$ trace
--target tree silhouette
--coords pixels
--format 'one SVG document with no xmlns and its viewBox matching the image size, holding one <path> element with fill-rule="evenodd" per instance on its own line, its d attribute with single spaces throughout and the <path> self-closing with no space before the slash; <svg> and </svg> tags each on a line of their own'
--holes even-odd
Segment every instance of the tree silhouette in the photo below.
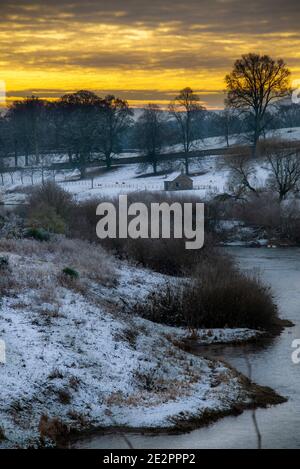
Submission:
<svg viewBox="0 0 300 469">
<path fill-rule="evenodd" d="M 75 93 L 67 94 L 61 97 L 57 104 L 57 114 L 56 118 L 60 121 L 60 140 L 63 146 L 69 154 L 70 159 L 72 159 L 72 154 L 75 153 L 75 158 L 72 163 L 77 166 L 80 171 L 82 179 L 85 175 L 87 162 L 90 158 L 93 151 L 95 151 L 97 142 L 97 128 L 100 109 L 102 101 L 95 93 L 86 90 L 82 90 Z"/>
<path fill-rule="evenodd" d="M 290 91 L 289 80 L 290 72 L 283 60 L 274 60 L 266 55 L 261 56 L 252 52 L 235 61 L 232 72 L 225 77 L 227 88 L 227 94 L 226 105 L 232 108 L 239 109 L 249 113 L 253 135 L 252 141 L 253 147 L 253 155 L 255 155 L 258 141 L 264 130 L 267 124 L 267 111 L 268 107 L 272 102 L 288 95 Z"/>
<path fill-rule="evenodd" d="M 166 132 L 165 126 L 166 122 L 165 115 L 158 105 L 151 103 L 149 103 L 144 109 L 136 125 L 135 134 L 137 146 L 144 154 L 146 163 L 152 166 L 154 174 L 156 174 L 159 154 L 160 154 L 165 140 Z"/>
<path fill-rule="evenodd" d="M 184 154 L 185 172 L 189 175 L 189 160 L 188 162 L 189 153 L 193 147 L 194 141 L 198 135 L 199 127 L 197 130 L 197 125 L 199 125 L 199 120 L 203 115 L 205 108 L 199 103 L 200 99 L 198 95 L 194 93 L 191 88 L 188 87 L 180 91 L 179 95 L 177 96 L 169 106 L 169 113 L 175 118 L 178 125 L 180 140 L 183 146 Z"/>
<path fill-rule="evenodd" d="M 123 100 L 112 95 L 108 95 L 103 99 L 101 99 L 101 103 L 99 117 L 97 127 L 98 134 L 97 145 L 99 151 L 105 158 L 107 168 L 111 168 L 112 158 L 122 150 L 121 139 L 122 134 L 126 131 L 131 124 L 131 116 L 133 115 L 133 111 L 129 107 L 127 101 Z"/>
</svg>

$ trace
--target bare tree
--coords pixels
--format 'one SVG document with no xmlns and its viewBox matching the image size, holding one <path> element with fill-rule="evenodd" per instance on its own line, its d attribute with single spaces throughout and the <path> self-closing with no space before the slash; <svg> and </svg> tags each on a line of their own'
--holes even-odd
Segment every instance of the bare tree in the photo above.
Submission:
<svg viewBox="0 0 300 469">
<path fill-rule="evenodd" d="M 188 87 L 182 90 L 169 106 L 169 113 L 175 118 L 178 125 L 181 144 L 183 144 L 185 169 L 186 174 L 189 174 L 189 153 L 193 147 L 195 138 L 199 136 L 199 127 L 197 130 L 197 125 L 199 125 L 199 120 L 200 116 L 203 116 L 205 109 L 200 103 L 200 99 L 198 95 L 194 93 L 191 88 Z"/>
<path fill-rule="evenodd" d="M 104 155 L 107 168 L 111 168 L 112 158 L 122 151 L 122 145 L 121 138 L 126 129 L 131 125 L 131 116 L 133 115 L 133 111 L 129 107 L 127 101 L 123 100 L 112 95 L 108 95 L 103 99 L 101 101 L 97 130 L 98 134 L 97 142 L 97 146 L 101 154 Z"/>
<path fill-rule="evenodd" d="M 284 61 L 280 59 L 276 61 L 266 55 L 261 56 L 257 54 L 250 53 L 237 60 L 234 65 L 232 72 L 225 77 L 227 88 L 227 94 L 226 105 L 232 108 L 241 110 L 250 113 L 253 136 L 252 140 L 253 148 L 253 155 L 255 155 L 258 141 L 266 126 L 266 112 L 270 103 L 288 95 L 290 91 L 290 83 L 289 85 L 290 72 Z"/>
<path fill-rule="evenodd" d="M 96 150 L 98 116 L 102 100 L 94 93 L 87 90 L 80 90 L 79 92 L 63 95 L 57 103 L 56 110 L 56 118 L 60 127 L 59 135 L 58 137 L 62 144 L 62 146 L 70 155 L 75 154 L 74 160 L 69 156 L 75 168 L 77 166 L 83 179 L 85 176 L 87 164 L 91 156 L 92 152 Z"/>
<path fill-rule="evenodd" d="M 142 114 L 138 120 L 135 131 L 137 146 L 144 154 L 146 163 L 152 166 L 154 175 L 157 173 L 157 169 L 158 159 L 162 149 L 165 139 L 165 115 L 158 105 L 149 103 L 143 110 Z"/>
<path fill-rule="evenodd" d="M 31 96 L 21 101 L 17 101 L 13 102 L 8 111 L 8 117 L 11 129 L 11 133 L 13 142 L 13 147 L 15 155 L 15 165 L 18 166 L 18 152 L 24 151 L 26 159 L 26 164 L 28 164 L 28 156 L 30 152 L 35 153 L 36 164 L 39 164 L 41 152 L 47 139 L 47 135 L 49 132 L 49 126 L 47 122 L 47 102 L 35 96 Z"/>
<path fill-rule="evenodd" d="M 273 141 L 266 142 L 261 146 L 260 150 L 265 157 L 267 161 L 271 171 L 268 181 L 269 186 L 278 193 L 279 200 L 282 201 L 291 192 L 296 192 L 299 190 L 300 178 L 300 147 L 292 142 L 280 141 L 273 140 Z"/>
<path fill-rule="evenodd" d="M 228 148 L 230 144 L 229 140 L 230 136 L 233 132 L 233 130 L 236 126 L 236 121 L 238 121 L 238 117 L 236 112 L 231 108 L 229 107 L 225 107 L 225 108 L 217 117 L 217 124 L 221 131 L 224 137 L 226 144 Z"/>
<path fill-rule="evenodd" d="M 229 183 L 228 183 L 230 190 L 234 193 L 237 198 L 242 198 L 249 192 L 250 192 L 258 196 L 258 190 L 254 184 L 254 180 L 256 172 L 254 163 L 250 152 L 248 148 L 244 146 L 239 147 L 235 147 L 234 151 L 225 156 L 222 165 L 225 169 L 229 170 Z"/>
</svg>

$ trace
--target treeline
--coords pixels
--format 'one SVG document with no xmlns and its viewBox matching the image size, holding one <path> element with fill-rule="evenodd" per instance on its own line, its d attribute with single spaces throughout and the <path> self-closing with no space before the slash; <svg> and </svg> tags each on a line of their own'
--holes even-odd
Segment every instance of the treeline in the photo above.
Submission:
<svg viewBox="0 0 300 469">
<path fill-rule="evenodd" d="M 254 156 L 260 138 L 263 138 L 268 130 L 285 127 L 300 126 L 300 107 L 289 99 L 291 90 L 289 82 L 290 72 L 283 60 L 274 61 L 271 57 L 254 54 L 247 54 L 235 62 L 232 72 L 225 77 L 227 88 L 224 111 L 209 112 L 201 104 L 200 97 L 190 88 L 184 88 L 172 101 L 165 111 L 155 104 L 150 103 L 141 110 L 134 110 L 130 108 L 127 101 L 111 95 L 101 97 L 90 91 L 83 90 L 65 95 L 53 103 L 34 96 L 13 103 L 0 118 L 0 170 L 9 164 L 8 157 L 13 157 L 15 167 L 19 166 L 21 155 L 26 166 L 44 164 L 48 166 L 52 163 L 44 160 L 52 154 L 67 154 L 71 165 L 79 169 L 82 177 L 85 176 L 86 166 L 90 161 L 103 160 L 109 169 L 113 159 L 126 149 L 134 149 L 144 155 L 145 163 L 152 166 L 155 174 L 159 163 L 159 156 L 168 145 L 180 144 L 187 174 L 189 173 L 189 153 L 193 150 L 195 141 L 207 137 L 220 136 L 224 137 L 224 144 L 229 145 L 229 136 L 233 134 L 241 134 L 252 147 Z"/>
<path fill-rule="evenodd" d="M 213 118 L 200 103 L 200 99 L 189 87 L 181 91 L 168 111 L 162 109 L 155 104 L 150 103 L 142 109 L 132 110 L 126 100 L 110 95 L 103 98 L 90 91 L 84 90 L 64 95 L 56 101 L 52 102 L 33 96 L 13 103 L 0 118 L 0 153 L 2 170 L 7 158 L 11 157 L 16 167 L 20 165 L 20 156 L 25 166 L 47 164 L 51 163 L 51 154 L 66 154 L 71 165 L 78 168 L 84 178 L 87 162 L 103 160 L 109 169 L 113 158 L 117 157 L 124 149 L 133 149 L 145 156 L 145 162 L 151 165 L 156 174 L 159 156 L 165 146 L 179 143 L 183 145 L 183 151 L 187 153 L 192 149 L 193 141 L 208 135 Z M 218 125 L 217 120 L 214 125 Z"/>
<path fill-rule="evenodd" d="M 145 155 L 145 162 L 151 165 L 156 173 L 159 155 L 167 145 L 182 144 L 182 150 L 188 152 L 193 149 L 193 140 L 209 137 L 219 136 L 224 138 L 224 145 L 229 145 L 230 135 L 251 132 L 251 124 L 248 117 L 242 118 L 235 110 L 207 111 L 201 106 L 193 112 L 189 134 L 181 136 L 178 127 L 182 130 L 184 114 L 173 108 L 172 112 L 163 110 L 155 104 L 150 103 L 141 110 L 135 111 L 138 117 L 134 119 L 134 111 L 125 100 L 112 96 L 100 97 L 89 91 L 80 91 L 65 95 L 55 102 L 50 102 L 34 96 L 13 103 L 0 118 L 0 149 L 1 167 L 5 165 L 4 158 L 12 157 L 15 166 L 20 166 L 20 155 L 24 158 L 25 166 L 39 165 L 47 153 L 67 154 L 71 165 L 79 168 L 83 177 L 88 161 L 105 160 L 108 169 L 113 159 L 126 148 L 136 149 Z M 269 114 L 267 129 L 300 126 L 300 107 L 295 104 L 281 104 Z M 197 97 L 191 90 L 192 100 L 197 102 Z"/>
</svg>

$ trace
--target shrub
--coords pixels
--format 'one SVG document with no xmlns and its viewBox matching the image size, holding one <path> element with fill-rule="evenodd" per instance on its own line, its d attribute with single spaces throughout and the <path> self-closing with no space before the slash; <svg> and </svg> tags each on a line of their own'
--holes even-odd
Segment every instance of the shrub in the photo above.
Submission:
<svg viewBox="0 0 300 469">
<path fill-rule="evenodd" d="M 258 277 L 248 275 L 238 271 L 228 258 L 221 256 L 212 260 L 203 262 L 192 280 L 175 286 L 167 285 L 150 295 L 145 303 L 136 305 L 135 311 L 148 319 L 174 326 L 186 326 L 192 328 L 244 327 L 258 329 L 270 329 L 274 324 L 277 317 L 277 309 L 273 301 L 269 288 L 262 283 Z"/>
<path fill-rule="evenodd" d="M 123 258 L 134 261 L 153 270 L 172 275 L 183 275 L 188 272 L 199 263 L 202 258 L 206 256 L 205 250 L 211 246 L 211 236 L 206 234 L 205 249 L 196 250 L 187 250 L 185 246 L 185 239 L 173 239 L 171 233 L 171 239 L 118 239 L 120 238 L 112 239 L 99 240 L 96 235 L 96 225 L 99 218 L 96 215 L 96 208 L 100 202 L 111 202 L 118 208 L 118 201 L 116 197 L 109 200 L 105 199 L 91 200 L 77 205 L 73 208 L 74 212 L 70 226 L 69 236 L 96 242 L 101 244 Z M 165 202 L 171 203 L 176 202 L 182 203 L 187 202 L 200 202 L 199 198 L 195 196 L 191 197 L 174 194 L 146 193 L 134 193 L 128 195 L 128 205 L 132 202 L 143 202 L 149 207 L 152 202 L 160 203 Z"/>
<path fill-rule="evenodd" d="M 2 441 L 6 439 L 5 432 L 2 426 L 0 426 L 0 441 Z"/>
<path fill-rule="evenodd" d="M 49 233 L 48 233 L 42 229 L 38 228 L 29 228 L 25 230 L 24 235 L 25 238 L 31 238 L 40 241 L 48 241 L 49 239 Z"/>
<path fill-rule="evenodd" d="M 53 207 L 44 203 L 41 203 L 32 209 L 28 215 L 27 224 L 28 225 L 35 228 L 43 229 L 49 232 L 60 234 L 64 234 L 66 231 L 66 223 L 62 217 L 57 213 Z"/>
<path fill-rule="evenodd" d="M 79 277 L 79 273 L 75 270 L 69 267 L 65 267 L 67 268 L 64 268 L 62 272 L 67 276 L 68 276 L 74 279 L 78 279 Z"/>
<path fill-rule="evenodd" d="M 56 233 L 65 233 L 65 232 L 70 221 L 71 210 L 73 206 L 72 195 L 55 183 L 51 181 L 47 181 L 47 182 L 33 189 L 28 199 L 28 205 L 25 212 L 25 217 L 28 225 L 32 227 L 43 228 L 48 231 Z"/>
<path fill-rule="evenodd" d="M 71 401 L 71 395 L 68 389 L 59 389 L 57 393 L 58 397 L 60 403 L 66 405 L 70 403 Z"/>
<path fill-rule="evenodd" d="M 48 181 L 43 184 L 35 187 L 32 191 L 28 199 L 28 207 L 29 213 L 34 209 L 42 204 L 48 207 L 52 207 L 59 216 L 63 219 L 68 219 L 71 207 L 73 206 L 72 197 L 70 193 L 66 191 L 57 184 L 51 181 Z"/>
<path fill-rule="evenodd" d="M 0 299 L 2 295 L 3 296 L 6 296 L 10 294 L 16 283 L 12 271 L 11 267 L 10 267 L 8 258 L 5 256 L 1 256 L 0 259 Z"/>
<path fill-rule="evenodd" d="M 42 228 L 33 227 L 27 229 L 24 234 L 25 238 L 30 238 L 34 239 L 38 241 L 49 241 L 50 237 L 50 233 Z"/>
<path fill-rule="evenodd" d="M 7 256 L 0 256 L 0 271 L 4 271 L 8 269 L 9 267 L 9 260 Z"/>
</svg>

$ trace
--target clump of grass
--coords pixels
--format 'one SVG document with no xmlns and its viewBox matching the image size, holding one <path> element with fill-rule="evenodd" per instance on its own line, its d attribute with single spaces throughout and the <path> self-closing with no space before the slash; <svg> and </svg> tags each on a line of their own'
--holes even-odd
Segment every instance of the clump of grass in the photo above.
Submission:
<svg viewBox="0 0 300 469">
<path fill-rule="evenodd" d="M 58 418 L 50 418 L 47 414 L 41 415 L 38 428 L 40 433 L 41 441 L 43 442 L 47 439 L 49 439 L 56 443 L 58 446 L 63 445 L 68 438 L 70 433 L 70 428 Z"/>
<path fill-rule="evenodd" d="M 71 395 L 68 389 L 59 389 L 57 393 L 58 397 L 60 403 L 65 405 L 70 404 L 71 400 Z"/>
<path fill-rule="evenodd" d="M 74 410 L 70 410 L 67 415 L 71 419 L 78 425 L 81 427 L 86 428 L 88 427 L 88 424 L 89 422 L 85 415 Z"/>
<path fill-rule="evenodd" d="M 108 253 L 100 246 L 86 241 L 75 239 L 69 239 L 62 236 L 57 236 L 49 241 L 42 243 L 33 239 L 5 239 L 0 238 L 0 250 L 24 256 L 32 257 L 40 260 L 51 261 L 62 268 L 65 266 L 69 266 L 81 273 L 81 277 L 86 277 L 98 283 L 106 285 L 114 285 L 117 280 L 116 270 L 112 256 Z"/>
<path fill-rule="evenodd" d="M 57 368 L 56 368 L 52 370 L 48 376 L 48 377 L 50 380 L 57 379 L 63 379 L 64 377 L 63 373 Z"/>
</svg>

